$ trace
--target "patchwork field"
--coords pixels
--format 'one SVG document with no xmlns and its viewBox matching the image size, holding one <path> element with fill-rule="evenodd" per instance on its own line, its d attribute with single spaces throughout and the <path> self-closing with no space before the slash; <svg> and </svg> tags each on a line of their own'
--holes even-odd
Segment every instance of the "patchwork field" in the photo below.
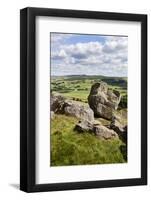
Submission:
<svg viewBox="0 0 151 200">
<path fill-rule="evenodd" d="M 127 95 L 127 78 L 112 77 L 96 76 L 89 76 L 83 75 L 79 76 L 73 75 L 75 76 L 57 77 L 52 77 L 51 84 L 51 91 L 54 92 L 60 93 L 64 96 L 74 100 L 80 101 L 87 102 L 87 98 L 89 94 L 92 84 L 102 81 L 106 82 L 109 86 L 111 90 L 115 89 L 119 91 L 122 95 L 123 96 Z"/>
</svg>

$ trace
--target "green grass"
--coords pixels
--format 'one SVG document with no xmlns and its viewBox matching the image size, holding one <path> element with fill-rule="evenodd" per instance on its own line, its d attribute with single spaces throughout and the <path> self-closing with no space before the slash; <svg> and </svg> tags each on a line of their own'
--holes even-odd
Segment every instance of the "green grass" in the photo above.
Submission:
<svg viewBox="0 0 151 200">
<path fill-rule="evenodd" d="M 72 91 L 68 93 L 63 93 L 63 96 L 67 97 L 71 99 L 76 99 L 74 100 L 78 99 L 82 101 L 83 102 L 87 102 L 87 98 L 89 93 L 88 91 L 73 91 L 75 90 Z"/>
<path fill-rule="evenodd" d="M 126 154 L 124 149 L 124 151 L 122 150 L 126 147 L 125 146 L 119 139 L 105 140 L 96 138 L 97 137 L 93 135 L 88 133 L 81 134 L 74 131 L 74 128 L 75 124 L 79 121 L 75 118 L 64 115 L 55 115 L 54 119 L 51 122 L 51 135 L 50 139 L 51 145 L 51 159 L 50 165 L 53 166 L 61 166 L 76 165 L 93 164 L 122 163 L 126 162 Z"/>
</svg>

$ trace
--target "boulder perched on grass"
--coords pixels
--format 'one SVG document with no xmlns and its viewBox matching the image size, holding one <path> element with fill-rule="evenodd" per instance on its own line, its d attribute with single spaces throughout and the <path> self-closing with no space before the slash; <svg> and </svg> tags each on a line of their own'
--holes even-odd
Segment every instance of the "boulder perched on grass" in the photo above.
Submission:
<svg viewBox="0 0 151 200">
<path fill-rule="evenodd" d="M 95 123 L 95 120 L 94 122 L 90 122 L 86 120 L 81 120 L 83 121 L 79 121 L 77 125 L 76 123 L 75 130 L 78 131 L 80 133 L 88 132 L 93 134 L 99 138 L 103 139 L 107 139 L 118 138 L 118 134 L 115 131 L 108 128 L 102 125 L 100 124 L 102 123 Z"/>
<path fill-rule="evenodd" d="M 92 85 L 90 93 L 88 97 L 88 102 L 90 107 L 94 112 L 95 116 L 102 117 L 106 119 L 107 119 L 111 120 L 113 115 L 113 111 L 117 109 L 120 102 L 121 96 L 119 92 L 115 90 L 111 91 L 112 90 L 109 90 L 107 83 L 106 83 L 102 81 L 97 83 L 96 83 Z"/>
</svg>

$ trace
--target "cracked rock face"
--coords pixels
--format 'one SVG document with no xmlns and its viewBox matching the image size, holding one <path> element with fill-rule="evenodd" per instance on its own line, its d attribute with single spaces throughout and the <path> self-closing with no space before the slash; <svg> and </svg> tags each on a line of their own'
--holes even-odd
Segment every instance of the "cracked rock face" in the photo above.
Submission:
<svg viewBox="0 0 151 200">
<path fill-rule="evenodd" d="M 119 102 L 120 104 L 121 97 L 120 93 L 118 91 L 114 90 L 113 91 L 109 90 L 107 83 L 106 83 L 102 81 L 97 83 L 96 83 L 92 85 L 90 93 L 88 97 L 88 102 L 90 107 L 94 112 L 95 116 L 102 117 L 106 119 L 111 120 L 113 116 L 113 111 L 117 109 L 118 107 Z"/>
</svg>

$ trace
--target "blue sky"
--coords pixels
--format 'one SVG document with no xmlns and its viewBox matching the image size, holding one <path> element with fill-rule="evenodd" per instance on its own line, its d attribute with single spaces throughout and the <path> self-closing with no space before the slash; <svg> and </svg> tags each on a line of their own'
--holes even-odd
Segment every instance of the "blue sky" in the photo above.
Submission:
<svg viewBox="0 0 151 200">
<path fill-rule="evenodd" d="M 126 77 L 127 75 L 128 43 L 128 38 L 123 36 L 110 36 L 98 35 L 76 34 L 50 33 L 50 43 L 51 75 L 63 76 L 64 75 L 77 75 L 81 74 L 90 75 L 98 75 L 113 76 Z"/>
</svg>

